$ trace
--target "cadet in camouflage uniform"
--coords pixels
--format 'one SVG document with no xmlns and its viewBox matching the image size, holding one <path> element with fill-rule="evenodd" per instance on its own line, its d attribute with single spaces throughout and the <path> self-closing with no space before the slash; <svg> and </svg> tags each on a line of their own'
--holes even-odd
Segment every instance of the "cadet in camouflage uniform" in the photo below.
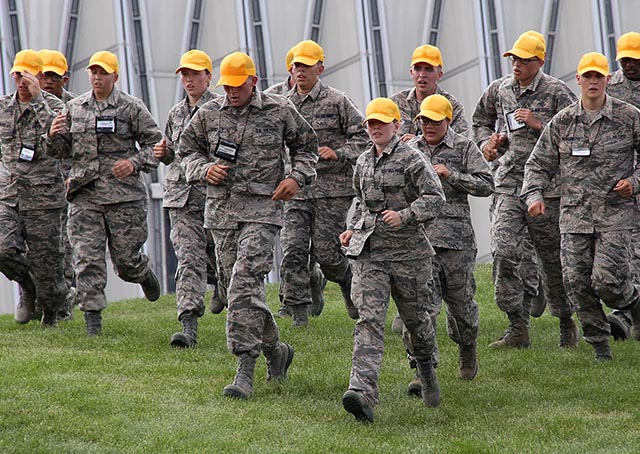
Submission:
<svg viewBox="0 0 640 454">
<path fill-rule="evenodd" d="M 40 90 L 39 80 L 42 76 L 42 60 L 36 51 L 29 49 L 17 52 L 11 72 L 17 87 L 15 93 L 0 97 L 0 270 L 9 279 L 18 282 L 20 286 L 20 298 L 15 317 L 17 323 L 28 323 L 34 315 L 36 299 L 42 311 L 42 324 L 55 326 L 57 310 L 65 303 L 66 287 L 63 278 L 60 224 L 61 211 L 64 206 L 62 174 L 58 162 L 45 154 L 42 138 L 54 119 L 55 113 L 63 108 L 63 103 L 54 96 Z"/>
<path fill-rule="evenodd" d="M 471 136 L 471 128 L 465 117 L 464 109 L 461 103 L 452 95 L 442 89 L 438 84 L 444 73 L 441 52 L 436 46 L 424 45 L 416 48 L 413 53 L 410 69 L 410 74 L 415 87 L 392 94 L 391 98 L 399 107 L 402 118 L 398 133 L 403 141 L 408 141 L 420 134 L 420 126 L 416 124 L 414 120 L 420 111 L 420 104 L 428 95 L 437 94 L 445 96 L 453 106 L 453 119 L 450 126 L 455 132 L 465 136 Z"/>
<path fill-rule="evenodd" d="M 416 48 L 413 53 L 410 69 L 410 74 L 415 87 L 395 93 L 390 97 L 399 107 L 402 117 L 398 134 L 403 141 L 408 141 L 421 134 L 420 127 L 414 120 L 420 111 L 420 104 L 428 95 L 439 94 L 445 96 L 453 106 L 453 119 L 450 126 L 454 131 L 467 137 L 471 133 L 469 124 L 466 119 L 463 106 L 455 97 L 442 89 L 438 84 L 444 73 L 441 52 L 437 47 L 430 45 L 424 45 Z M 402 333 L 402 323 L 398 313 L 394 319 L 392 326 L 393 333 Z"/>
<path fill-rule="evenodd" d="M 205 227 L 211 230 L 215 241 L 219 283 L 226 291 L 228 306 L 226 327 L 228 348 L 239 360 L 234 382 L 224 388 L 223 395 L 248 399 L 253 393 L 253 378 L 256 359 L 262 351 L 267 358 L 267 379 L 284 379 L 294 354 L 293 347 L 279 340 L 278 328 L 266 302 L 265 277 L 272 268 L 275 237 L 282 224 L 283 201 L 292 197 L 302 186 L 310 184 L 315 178 L 314 166 L 317 160 L 317 138 L 313 130 L 289 101 L 278 95 L 266 95 L 256 88 L 257 78 L 253 60 L 245 53 L 235 52 L 222 59 L 218 85 L 223 85 L 226 95 L 222 103 L 212 100 L 196 113 L 182 134 L 178 151 L 187 180 L 193 183 L 206 182 Z M 285 153 L 288 148 L 291 164 L 291 173 L 285 174 Z"/>
<path fill-rule="evenodd" d="M 576 98 L 564 82 L 542 73 L 545 55 L 545 44 L 537 37 L 528 32 L 519 36 L 512 49 L 502 54 L 511 58 L 513 66 L 513 74 L 503 80 L 498 88 L 494 106 L 484 112 L 488 114 L 484 119 L 478 110 L 474 115 L 476 141 L 482 150 L 486 148 L 494 154 L 502 141 L 494 129 L 497 121 L 503 121 L 507 129 L 508 148 L 499 161 L 495 176 L 496 203 L 492 228 L 492 238 L 495 246 L 493 267 L 494 271 L 495 299 L 499 308 L 507 314 L 510 323 L 503 337 L 489 346 L 494 347 L 529 347 L 529 309 L 525 304 L 522 276 L 520 272 L 523 258 L 522 239 L 528 232 L 534 244 L 544 272 L 549 292 L 547 296 L 551 314 L 560 319 L 560 346 L 569 347 L 577 345 L 579 338 L 579 331 L 572 317 L 574 309 L 566 297 L 563 285 L 560 260 L 558 219 L 559 195 L 555 186 L 555 180 L 546 188 L 545 197 L 548 209 L 544 217 L 534 218 L 527 216 L 526 206 L 518 199 L 524 171 L 524 164 L 544 126 L 557 112 L 572 102 Z"/>
<path fill-rule="evenodd" d="M 372 422 L 374 418 L 373 408 L 379 402 L 378 381 L 383 356 L 385 319 L 391 296 L 410 335 L 407 350 L 414 353 L 421 383 L 423 401 L 428 406 L 438 406 L 440 401 L 440 391 L 431 358 L 435 347 L 435 330 L 428 312 L 431 288 L 431 257 L 435 254 L 426 235 L 424 223 L 431 221 L 438 215 L 445 201 L 441 184 L 431 165 L 419 151 L 400 140 L 397 132 L 401 116 L 397 105 L 388 98 L 376 98 L 369 103 L 366 110 L 367 131 L 373 143 L 357 160 L 353 181 L 356 192 L 355 212 L 348 229 L 339 236 L 350 257 L 354 257 L 352 296 L 359 313 L 359 318 L 354 329 L 354 343 L 349 388 L 343 395 L 343 407 L 360 421 Z"/>
<path fill-rule="evenodd" d="M 309 269 L 311 300 L 311 304 L 309 308 L 310 315 L 318 316 L 322 312 L 324 305 L 323 291 L 327 283 L 326 279 L 322 273 L 320 266 L 314 258 L 309 260 L 314 262 L 309 264 Z M 285 60 L 286 67 L 289 75 L 285 81 L 274 85 L 268 88 L 263 92 L 266 94 L 275 94 L 286 95 L 295 85 L 295 80 L 292 73 L 292 63 L 295 45 L 287 52 Z M 277 316 L 292 316 L 291 308 L 283 304 L 279 309 Z M 280 284 L 279 291 L 279 298 L 281 302 L 285 301 L 283 292 L 284 286 Z"/>
<path fill-rule="evenodd" d="M 156 166 L 158 161 L 152 155 L 152 146 L 163 138 L 160 130 L 141 100 L 123 93 L 114 85 L 118 78 L 118 61 L 115 55 L 107 51 L 99 51 L 92 55 L 88 67 L 92 90 L 68 102 L 65 111 L 54 120 L 50 130 L 49 153 L 61 157 L 71 156 L 72 166 L 66 184 L 66 196 L 69 203 L 69 237 L 73 247 L 79 306 L 84 313 L 88 336 L 102 333 L 102 311 L 107 305 L 104 289 L 107 279 L 105 248 L 108 244 L 112 262 L 119 277 L 128 282 L 140 283 L 147 299 L 154 301 L 159 298 L 160 290 L 158 280 L 149 265 L 149 258 L 140 250 L 147 239 L 147 204 L 146 191 L 140 173 Z"/>
<path fill-rule="evenodd" d="M 462 379 L 472 380 L 477 372 L 476 343 L 479 325 L 478 306 L 474 299 L 476 287 L 474 272 L 477 248 L 467 196 L 488 197 L 493 192 L 493 178 L 488 164 L 473 141 L 462 135 L 455 133 L 449 126 L 453 116 L 453 107 L 446 97 L 437 94 L 426 97 L 421 104 L 421 109 L 416 119 L 421 123 L 422 135 L 409 142 L 429 158 L 442 183 L 446 200 L 446 204 L 436 219 L 427 226 L 427 235 L 436 253 L 433 262 L 434 293 L 429 310 L 435 329 L 435 321 L 440 312 L 443 298 L 446 304 L 447 328 L 448 335 L 459 346 L 459 374 Z M 414 385 L 420 386 L 419 379 Z"/>
<path fill-rule="evenodd" d="M 492 130 L 497 143 L 495 147 L 485 146 L 482 153 L 489 164 L 494 177 L 499 165 L 499 160 L 505 153 L 508 145 L 505 120 L 497 116 L 495 108 L 498 101 L 498 90 L 500 86 L 511 75 L 507 75 L 492 82 L 485 90 L 477 104 L 473 116 L 473 129 L 474 141 L 478 136 L 485 137 Z M 521 258 L 518 272 L 522 281 L 524 294 L 523 298 L 524 310 L 529 311 L 531 316 L 537 317 L 541 316 L 546 307 L 544 287 L 545 285 L 533 243 L 527 230 L 523 233 Z M 489 219 L 493 224 L 496 196 L 492 195 L 489 211 Z M 493 258 L 495 256 L 495 242 L 492 235 L 490 249 Z M 528 32 L 543 39 L 542 35 L 536 32 Z M 482 140 L 478 140 L 477 145 L 482 146 Z"/>
<path fill-rule="evenodd" d="M 522 194 L 531 216 L 542 216 L 547 208 L 542 192 L 556 175 L 560 175 L 559 188 L 561 193 L 560 208 L 561 251 L 564 282 L 568 298 L 577 308 L 585 340 L 593 346 L 597 360 L 612 360 L 611 350 L 608 343 L 610 328 L 600 300 L 612 308 L 630 310 L 633 324 L 631 331 L 636 339 L 640 337 L 640 293 L 630 268 L 632 231 L 640 220 L 640 216 L 633 195 L 640 191 L 640 111 L 629 104 L 607 95 L 605 90 L 609 75 L 608 61 L 603 54 L 592 52 L 584 55 L 579 62 L 576 78 L 581 89 L 581 99 L 557 114 L 545 129 L 526 164 Z"/>
<path fill-rule="evenodd" d="M 316 132 L 318 137 L 320 159 L 316 168 L 318 177 L 314 184 L 304 188 L 290 201 L 285 204 L 284 227 L 281 233 L 283 252 L 281 275 L 283 290 L 283 305 L 292 307 L 294 326 L 306 326 L 308 307 L 311 302 L 309 267 L 317 260 L 326 279 L 339 284 L 346 304 L 349 316 L 357 320 L 357 312 L 350 298 L 351 272 L 349 261 L 342 250 L 338 237 L 345 228 L 347 215 L 354 193 L 352 186 L 353 166 L 367 142 L 367 136 L 362 126 L 363 117 L 349 97 L 343 93 L 324 84 L 319 77 L 324 71 L 324 54 L 322 49 L 315 41 L 307 40 L 294 45 L 292 69 L 296 84 L 285 96 L 290 99 Z"/>
<path fill-rule="evenodd" d="M 74 98 L 78 95 L 68 91 L 64 87 L 69 80 L 68 71 L 68 64 L 64 55 L 60 51 L 45 49 L 38 51 L 43 61 L 43 76 L 40 80 L 40 88 L 54 95 L 65 103 Z M 59 310 L 58 317 L 59 320 L 67 320 L 72 318 L 76 295 L 76 290 L 74 286 L 74 274 L 72 252 L 72 248 L 68 238 L 67 228 L 68 212 L 66 203 L 61 215 L 62 244 L 64 255 L 64 277 L 67 285 L 68 291 L 66 299 L 66 304 Z M 71 165 L 71 158 L 66 158 L 60 161 L 64 179 L 67 179 Z"/>
<path fill-rule="evenodd" d="M 607 94 L 640 108 L 640 33 L 630 32 L 621 36 L 617 42 L 617 53 L 616 58 L 620 63 L 620 69 L 613 73 L 607 86 Z M 612 336 L 617 340 L 625 340 L 630 336 L 631 318 L 629 312 L 615 310 L 608 316 Z M 632 270 L 636 282 L 640 284 L 640 230 L 635 228 L 632 235 L 633 241 Z"/>
<path fill-rule="evenodd" d="M 221 97 L 208 90 L 211 79 L 212 63 L 210 57 L 202 50 L 190 50 L 183 55 L 176 73 L 180 73 L 182 85 L 188 95 L 170 110 L 165 128 L 165 138 L 154 146 L 154 156 L 169 167 L 166 178 L 163 206 L 168 209 L 171 226 L 170 236 L 178 262 L 175 278 L 176 282 L 176 298 L 178 317 L 183 327 L 182 332 L 173 334 L 170 342 L 172 346 L 182 348 L 195 347 L 197 343 L 198 318 L 204 314 L 204 299 L 207 281 L 207 266 L 215 267 L 215 256 L 210 257 L 213 248 L 208 246 L 209 236 L 204 227 L 204 212 L 206 193 L 206 187 L 204 182 L 188 184 L 180 166 L 180 157 L 175 155 L 181 134 L 193 115 L 207 102 Z M 214 292 L 219 302 L 212 308 L 219 313 L 224 306 L 216 286 Z"/>
</svg>

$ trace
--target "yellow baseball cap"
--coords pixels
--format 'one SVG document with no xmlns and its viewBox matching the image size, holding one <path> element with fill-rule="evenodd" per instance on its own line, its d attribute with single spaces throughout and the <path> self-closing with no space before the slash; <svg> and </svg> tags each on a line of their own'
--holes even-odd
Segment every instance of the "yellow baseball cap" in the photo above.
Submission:
<svg viewBox="0 0 640 454">
<path fill-rule="evenodd" d="M 323 62 L 325 58 L 322 47 L 312 40 L 306 40 L 298 43 L 292 49 L 293 53 L 293 57 L 290 64 L 301 63 L 308 66 L 312 66 L 319 62 Z"/>
<path fill-rule="evenodd" d="M 64 55 L 60 52 L 56 50 L 43 49 L 38 52 L 43 61 L 42 72 L 44 73 L 49 72 L 53 72 L 61 76 L 63 76 L 67 73 L 68 69 L 68 64 L 66 59 Z"/>
<path fill-rule="evenodd" d="M 537 31 L 533 30 L 529 30 L 521 34 L 523 35 L 527 35 L 532 36 L 540 40 L 545 48 L 545 52 L 546 50 L 546 42 L 544 36 L 544 35 Z"/>
<path fill-rule="evenodd" d="M 449 100 L 445 97 L 439 94 L 435 94 L 427 97 L 421 102 L 419 114 L 414 119 L 414 121 L 421 117 L 425 117 L 435 121 L 439 121 L 445 118 L 452 119 L 453 109 Z"/>
<path fill-rule="evenodd" d="M 607 58 L 603 54 L 596 52 L 592 52 L 583 55 L 579 62 L 577 70 L 578 75 L 581 75 L 585 73 L 590 71 L 594 71 L 599 73 L 605 76 L 609 75 L 609 66 Z"/>
<path fill-rule="evenodd" d="M 220 78 L 215 86 L 224 85 L 238 87 L 245 83 L 248 77 L 256 75 L 256 70 L 254 62 L 247 54 L 240 52 L 234 52 L 224 57 L 221 63 L 220 70 Z"/>
<path fill-rule="evenodd" d="M 287 71 L 290 71 L 292 66 L 292 62 L 294 55 L 294 50 L 295 46 L 294 46 L 287 52 L 285 60 L 286 60 L 286 65 Z"/>
<path fill-rule="evenodd" d="M 366 108 L 366 117 L 362 123 L 363 125 L 368 121 L 373 119 L 378 120 L 384 123 L 390 123 L 394 121 L 400 121 L 401 118 L 399 108 L 395 102 L 388 98 L 378 97 L 369 102 Z"/>
<path fill-rule="evenodd" d="M 42 59 L 38 53 L 32 49 L 25 49 L 16 53 L 13 65 L 11 69 L 10 73 L 23 72 L 27 72 L 33 75 L 36 75 L 42 71 Z"/>
<path fill-rule="evenodd" d="M 98 51 L 91 56 L 87 69 L 93 66 L 98 66 L 102 68 L 109 74 L 113 73 L 117 73 L 119 69 L 118 61 L 116 55 L 108 51 Z"/>
<path fill-rule="evenodd" d="M 203 51 L 195 49 L 190 50 L 182 55 L 179 66 L 175 71 L 176 74 L 180 72 L 182 68 L 191 69 L 197 71 L 208 70 L 211 74 L 212 70 L 212 62 L 210 57 Z"/>
<path fill-rule="evenodd" d="M 522 59 L 528 59 L 536 57 L 541 60 L 545 60 L 546 48 L 544 42 L 529 32 L 522 33 L 514 43 L 513 48 L 503 54 L 503 58 L 512 55 Z"/>
<path fill-rule="evenodd" d="M 418 63 L 426 63 L 431 65 L 435 67 L 439 66 L 442 67 L 443 65 L 442 58 L 440 50 L 436 47 L 431 45 L 423 45 L 416 48 L 412 55 L 411 67 Z"/>
<path fill-rule="evenodd" d="M 619 60 L 623 58 L 640 59 L 640 33 L 633 32 L 629 32 L 622 35 L 617 42 L 617 51 L 616 60 Z"/>
</svg>

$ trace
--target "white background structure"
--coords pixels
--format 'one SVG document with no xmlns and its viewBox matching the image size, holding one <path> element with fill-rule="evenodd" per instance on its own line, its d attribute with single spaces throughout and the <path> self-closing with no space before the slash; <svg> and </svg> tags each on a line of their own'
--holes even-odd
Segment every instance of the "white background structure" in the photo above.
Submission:
<svg viewBox="0 0 640 454">
<path fill-rule="evenodd" d="M 220 61 L 228 53 L 238 50 L 249 53 L 257 64 L 261 89 L 286 78 L 285 54 L 292 45 L 303 39 L 314 39 L 324 48 L 326 57 L 324 81 L 350 95 L 362 111 L 373 97 L 388 96 L 411 85 L 409 65 L 413 49 L 423 43 L 439 46 L 443 56 L 445 74 L 440 84 L 463 103 L 469 121 L 482 90 L 493 80 L 510 72 L 510 63 L 502 55 L 523 31 L 536 30 L 544 34 L 547 44 L 546 72 L 567 82 L 576 91 L 574 76 L 578 60 L 585 52 L 598 51 L 608 56 L 615 71 L 615 42 L 620 35 L 629 31 L 640 31 L 640 0 L 110 0 L 0 0 L 0 91 L 6 94 L 16 90 L 9 72 L 15 52 L 25 48 L 62 50 L 70 62 L 70 91 L 82 93 L 90 89 L 85 68 L 92 53 L 99 50 L 110 50 L 118 55 L 121 67 L 119 85 L 121 89 L 143 99 L 163 130 L 168 110 L 184 96 L 179 80 L 174 73 L 182 53 L 192 48 L 205 50 L 214 60 L 213 81 L 217 80 Z M 159 170 L 150 176 L 149 237 L 147 249 L 165 292 L 173 290 L 175 262 L 168 237 L 168 219 L 161 207 L 165 167 L 161 164 Z M 490 260 L 488 209 L 488 200 L 473 199 L 472 208 L 479 248 L 478 260 Z M 109 301 L 142 295 L 139 286 L 122 282 L 111 273 L 107 293 Z M 17 296 L 17 287 L 0 276 L 0 313 L 12 312 Z"/>
</svg>

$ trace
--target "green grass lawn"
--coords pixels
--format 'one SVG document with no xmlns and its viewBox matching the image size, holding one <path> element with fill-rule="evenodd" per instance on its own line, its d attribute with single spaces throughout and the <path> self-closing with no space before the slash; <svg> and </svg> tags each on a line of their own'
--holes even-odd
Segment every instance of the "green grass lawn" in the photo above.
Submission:
<svg viewBox="0 0 640 454">
<path fill-rule="evenodd" d="M 168 345 L 171 334 L 179 330 L 173 295 L 165 296 L 155 303 L 135 299 L 112 304 L 104 313 L 102 337 L 86 338 L 81 312 L 76 310 L 75 319 L 54 329 L 45 329 L 33 322 L 25 326 L 17 325 L 9 315 L 0 317 L 0 452 L 111 452 L 209 452 L 220 453 L 267 452 L 302 452 L 423 453 L 429 452 L 508 453 L 572 452 L 640 453 L 640 344 L 636 342 L 612 343 L 614 361 L 596 364 L 591 347 L 581 341 L 578 350 L 559 350 L 557 320 L 547 314 L 532 320 L 532 349 L 514 351 L 494 351 L 486 348 L 506 328 L 506 319 L 494 305 L 488 265 L 478 267 L 478 299 L 481 315 L 478 376 L 471 383 L 457 379 L 457 347 L 446 336 L 442 315 L 438 336 L 441 354 L 438 375 L 443 398 L 440 407 L 428 410 L 420 400 L 406 395 L 406 386 L 412 377 L 400 338 L 389 331 L 395 308 L 389 310 L 385 356 L 380 382 L 381 403 L 376 409 L 375 424 L 362 425 L 342 409 L 341 396 L 348 386 L 353 322 L 346 316 L 338 287 L 330 283 L 325 293 L 327 302 L 324 312 L 304 330 L 292 329 L 290 319 L 278 319 L 282 339 L 294 345 L 296 352 L 287 383 L 267 383 L 264 357 L 258 360 L 253 400 L 239 401 L 222 397 L 222 388 L 234 378 L 235 359 L 226 348 L 223 315 L 206 314 L 200 321 L 198 349 L 173 351 Z M 272 310 L 277 310 L 277 287 L 269 285 L 269 298 Z"/>
</svg>

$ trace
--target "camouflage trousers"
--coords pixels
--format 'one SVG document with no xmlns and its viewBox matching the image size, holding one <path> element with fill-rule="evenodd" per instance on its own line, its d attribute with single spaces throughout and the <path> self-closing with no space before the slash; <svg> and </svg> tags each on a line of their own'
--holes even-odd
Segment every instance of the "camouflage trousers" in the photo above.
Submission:
<svg viewBox="0 0 640 454">
<path fill-rule="evenodd" d="M 215 253 L 213 247 L 213 240 L 210 233 L 204 227 L 204 212 L 202 207 L 187 205 L 183 208 L 169 208 L 168 210 L 171 226 L 170 238 L 177 258 L 177 267 L 175 275 L 176 287 L 176 299 L 178 318 L 184 312 L 189 311 L 200 317 L 204 314 L 204 297 L 208 280 L 208 270 L 215 269 Z"/>
<path fill-rule="evenodd" d="M 302 201 L 292 201 L 285 203 L 284 226 L 281 232 L 281 239 L 283 250 L 283 257 L 281 267 L 281 282 L 284 305 L 311 304 L 311 298 L 309 269 L 317 261 L 326 279 L 341 284 L 347 284 L 351 277 L 350 264 L 343 251 L 338 237 L 346 228 L 346 217 L 352 202 L 352 197 L 310 199 Z"/>
<path fill-rule="evenodd" d="M 79 306 L 82 311 L 100 311 L 108 305 L 104 291 L 107 281 L 106 247 L 108 246 L 112 263 L 118 276 L 126 282 L 139 283 L 143 281 L 149 268 L 149 259 L 141 250 L 147 239 L 147 217 L 146 200 L 128 202 L 106 205 L 79 203 L 74 200 L 70 204 L 68 228 L 69 238 L 73 247 L 74 262 Z"/>
<path fill-rule="evenodd" d="M 528 215 L 527 206 L 514 195 L 498 194 L 492 227 L 492 237 L 495 243 L 493 270 L 496 303 L 503 312 L 521 314 L 528 319 L 528 313 L 524 314 L 524 298 L 523 281 L 521 271 L 523 252 L 523 239 L 529 233 L 544 272 L 545 282 L 545 294 L 550 312 L 553 316 L 561 318 L 569 316 L 574 312 L 571 302 L 567 299 L 562 278 L 562 268 L 560 260 L 559 199 L 545 199 L 545 215 L 533 218 Z"/>
<path fill-rule="evenodd" d="M 531 238 L 528 229 L 522 239 L 522 247 L 521 258 L 518 269 L 519 274 L 522 282 L 525 295 L 533 297 L 537 296 L 539 292 L 543 291 L 542 278 L 543 271 L 539 265 L 539 261 Z M 491 202 L 489 211 L 490 223 L 493 224 L 495 216 L 495 211 L 496 201 L 498 194 L 491 195 Z M 492 255 L 495 259 L 496 242 L 491 231 L 490 240 L 490 250 Z M 495 274 L 493 278 L 495 282 Z"/>
<path fill-rule="evenodd" d="M 226 323 L 227 345 L 231 353 L 238 355 L 245 353 L 257 357 L 264 348 L 273 347 L 279 340 L 278 328 L 266 301 L 266 293 L 265 278 L 273 266 L 273 249 L 278 227 L 270 224 L 256 223 L 240 223 L 238 229 L 211 229 L 216 247 L 216 254 L 219 288 L 228 301 L 228 307 Z"/>
<path fill-rule="evenodd" d="M 459 250 L 440 248 L 435 248 L 436 256 L 432 258 L 433 274 L 433 294 L 429 311 L 433 321 L 440 313 L 443 299 L 446 304 L 446 325 L 449 338 L 456 343 L 462 345 L 474 344 L 478 335 L 479 323 L 479 315 L 478 306 L 475 300 L 476 284 L 474 274 L 475 261 L 477 253 L 477 249 Z"/>
<path fill-rule="evenodd" d="M 38 305 L 48 312 L 55 312 L 64 304 L 67 290 L 63 277 L 62 256 L 60 249 L 60 209 L 20 211 L 15 207 L 0 202 L 0 270 L 9 280 L 20 281 L 26 278 L 31 271 L 35 285 Z"/>
<path fill-rule="evenodd" d="M 632 234 L 630 230 L 606 232 L 590 234 L 562 234 L 561 245 L 562 264 L 568 298 L 576 307 L 583 330 L 585 341 L 592 343 L 607 340 L 610 335 L 610 326 L 602 307 L 601 300 L 610 308 L 625 309 L 640 298 L 639 288 L 634 282 L 631 268 L 632 244 Z"/>
<path fill-rule="evenodd" d="M 73 286 L 75 274 L 73 266 L 73 250 L 68 235 L 68 205 L 66 205 L 61 211 L 61 246 L 63 257 L 63 266 L 64 278 L 67 284 L 67 289 Z"/>
<path fill-rule="evenodd" d="M 354 327 L 354 342 L 349 389 L 360 392 L 375 406 L 379 401 L 378 381 L 383 357 L 385 320 L 391 296 L 392 296 L 409 335 L 410 345 L 405 344 L 406 349 L 419 360 L 430 360 L 436 346 L 435 330 L 428 312 L 428 302 L 431 297 L 431 259 L 400 261 L 374 261 L 369 258 L 368 253 L 363 252 L 353 264 L 352 298 L 360 316 Z"/>
</svg>

